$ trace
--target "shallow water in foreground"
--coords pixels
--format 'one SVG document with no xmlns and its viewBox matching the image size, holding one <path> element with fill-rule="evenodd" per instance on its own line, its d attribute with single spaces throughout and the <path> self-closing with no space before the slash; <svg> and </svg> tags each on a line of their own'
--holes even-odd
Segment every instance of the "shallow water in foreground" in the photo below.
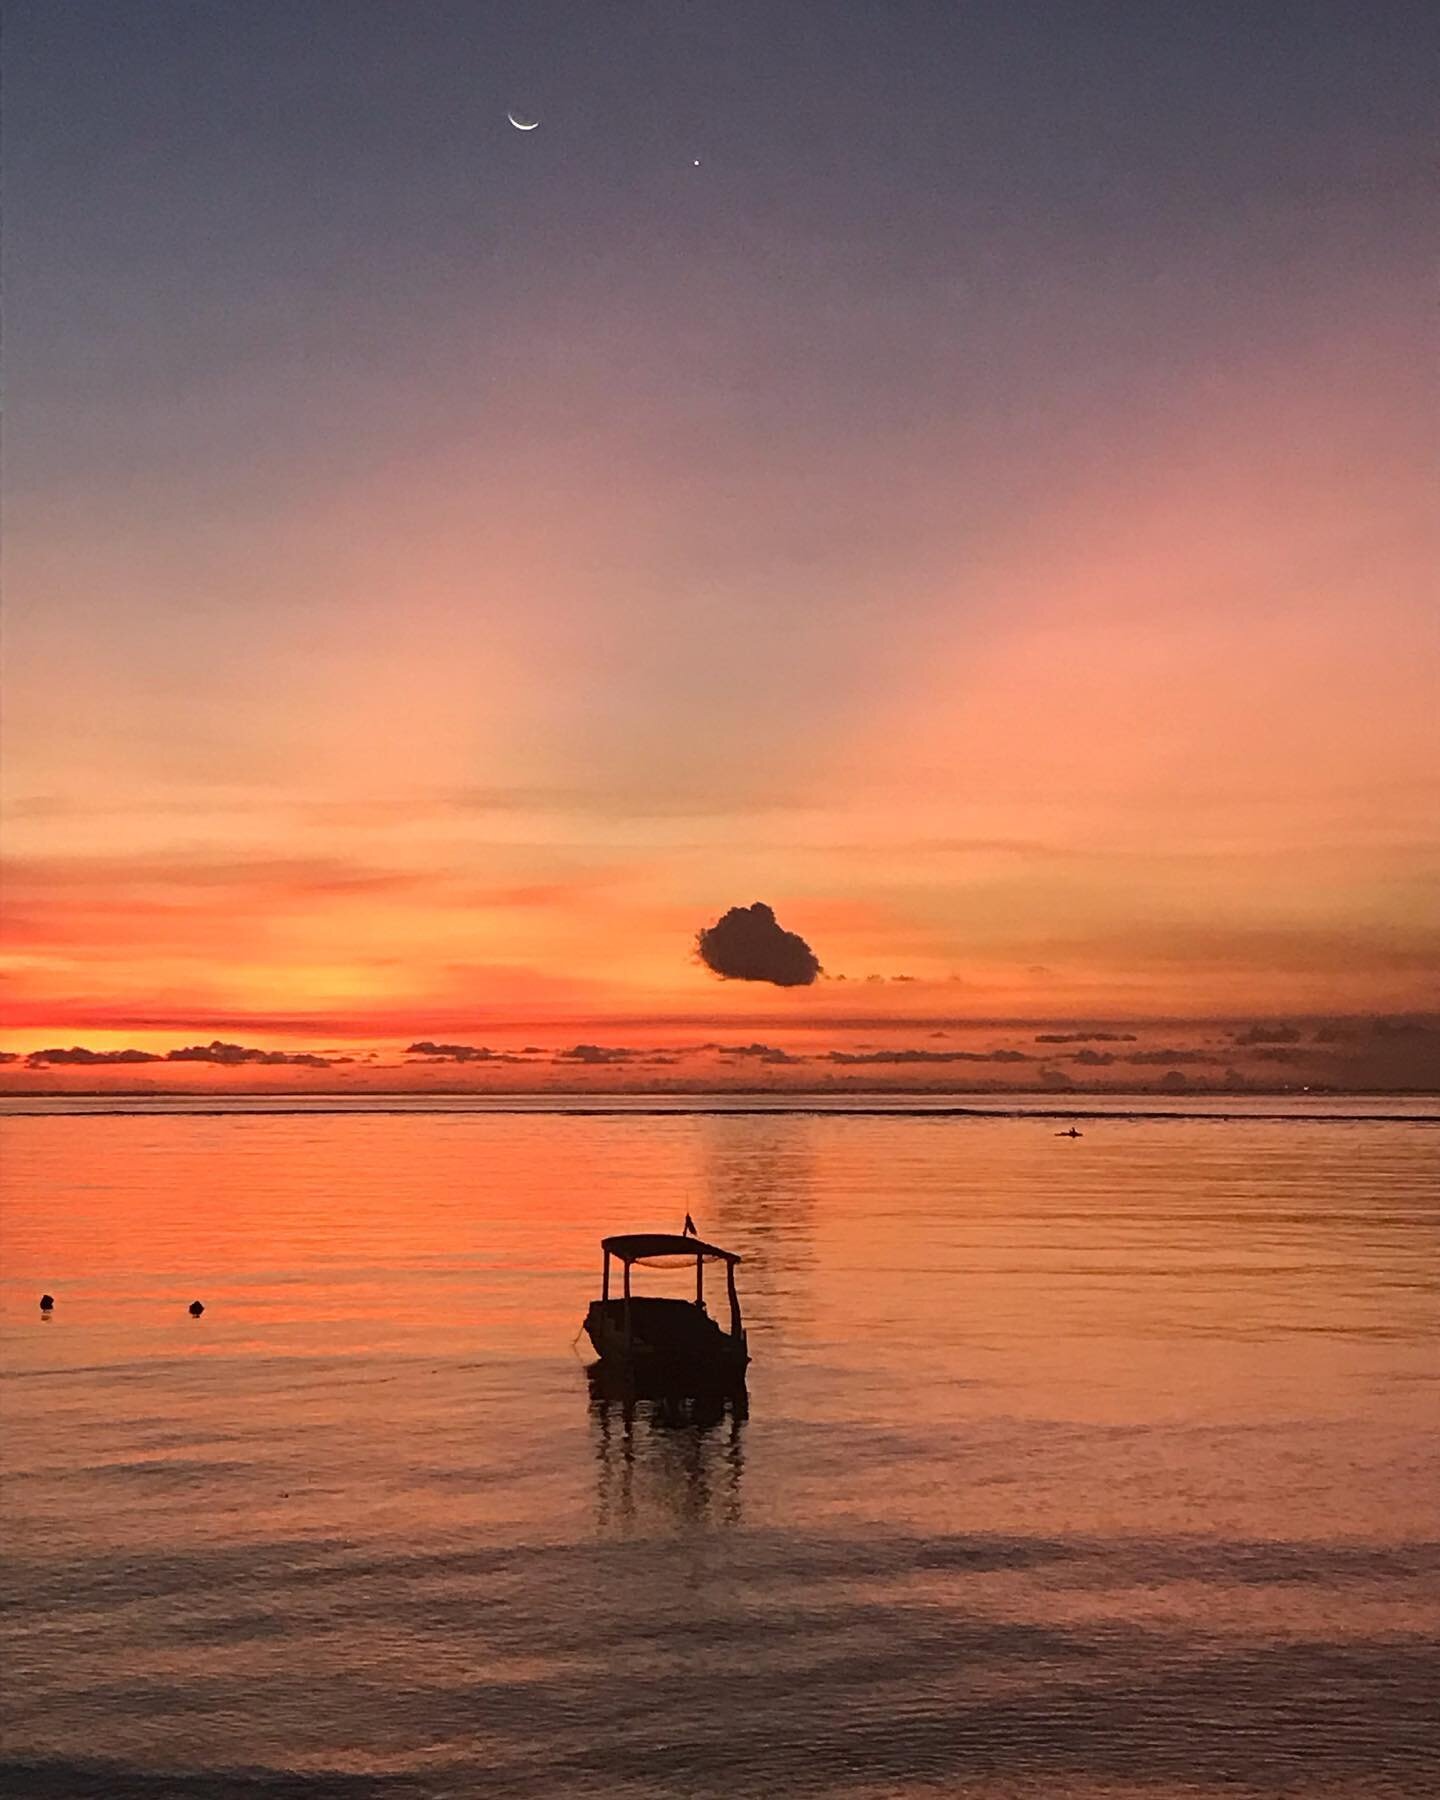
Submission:
<svg viewBox="0 0 1440 1800">
<path fill-rule="evenodd" d="M 1114 1104 L 1062 1142 L 1056 1120 L 793 1113 L 317 1112 L 13 1116 L 4 1120 L 5 1742 L 0 1788 L 7 1796 L 908 1796 L 1047 1797 L 1432 1796 L 1440 1792 L 1440 1380 L 1435 1121 L 1422 1105 L 1378 1102 L 1277 1123 L 1254 1101 L 1221 1119 L 1127 1116 Z M 753 1355 L 748 1414 L 682 1422 L 591 1400 L 575 1330 L 597 1283 L 601 1232 L 677 1225 L 688 1208 L 707 1236 L 738 1250 Z"/>
</svg>

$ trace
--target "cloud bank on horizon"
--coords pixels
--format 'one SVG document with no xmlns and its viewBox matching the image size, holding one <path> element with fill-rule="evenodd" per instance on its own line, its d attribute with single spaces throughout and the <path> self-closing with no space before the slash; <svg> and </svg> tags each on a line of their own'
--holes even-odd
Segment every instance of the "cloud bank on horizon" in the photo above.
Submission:
<svg viewBox="0 0 1440 1800">
<path fill-rule="evenodd" d="M 83 1046 L 41 1048 L 28 1053 L 25 1059 L 27 1067 L 34 1069 L 71 1066 L 88 1068 L 148 1064 L 203 1064 L 231 1069 L 251 1066 L 326 1069 L 350 1063 L 354 1059 L 347 1055 L 324 1056 L 311 1052 L 291 1052 L 263 1049 L 215 1040 L 208 1044 L 187 1046 L 161 1053 L 134 1048 L 94 1049 Z"/>
<path fill-rule="evenodd" d="M 172 1049 L 82 1045 L 0 1053 L 10 1093 L 138 1090 L 159 1092 L 314 1091 L 323 1083 L 358 1092 L 464 1091 L 494 1093 L 587 1089 L 702 1091 L 760 1085 L 799 1092 L 830 1088 L 917 1087 L 932 1091 L 1037 1092 L 1062 1084 L 1108 1093 L 1171 1091 L 1181 1084 L 1198 1094 L 1291 1091 L 1440 1093 L 1440 1014 L 1421 1017 L 1215 1024 L 1203 1031 L 1178 1034 L 1174 1025 L 1138 1022 L 1135 1031 L 1095 1030 L 1055 1033 L 1038 1056 L 1024 1025 L 951 1024 L 945 1048 L 914 1045 L 905 1024 L 850 1021 L 846 1030 L 789 1022 L 778 1041 L 725 1042 L 672 1032 L 667 1039 L 494 1047 L 429 1039 L 356 1051 L 270 1049 L 221 1041 Z M 1096 1050 L 1094 1038 L 1120 1047 Z"/>
</svg>

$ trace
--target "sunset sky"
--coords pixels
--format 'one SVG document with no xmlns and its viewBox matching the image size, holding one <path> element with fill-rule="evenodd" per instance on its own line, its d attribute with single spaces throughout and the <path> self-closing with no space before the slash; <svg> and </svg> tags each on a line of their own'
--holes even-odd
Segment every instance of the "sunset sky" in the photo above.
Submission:
<svg viewBox="0 0 1440 1800">
<path fill-rule="evenodd" d="M 1298 1078 L 1414 1082 L 1440 997 L 1432 175 L 1434 30 L 1422 5 L 660 4 L 23 2 L 6 8 L 7 233 L 5 1085 L 226 1079 L 537 1082 L 880 1071 L 887 1080 L 1153 1080 L 1179 1068 L 1262 1082 L 1261 1049 L 1360 1059 L 1281 1064 Z M 694 955 L 696 930 L 758 899 L 813 947 L 824 973 L 805 987 L 718 979 Z M 34 1063 L 46 1047 L 165 1054 L 218 1041 L 309 1062 Z M 1135 1022 L 1108 1064 L 1035 1042 L 1060 1021 Z M 492 1059 L 410 1052 L 413 1042 L 492 1049 Z"/>
</svg>

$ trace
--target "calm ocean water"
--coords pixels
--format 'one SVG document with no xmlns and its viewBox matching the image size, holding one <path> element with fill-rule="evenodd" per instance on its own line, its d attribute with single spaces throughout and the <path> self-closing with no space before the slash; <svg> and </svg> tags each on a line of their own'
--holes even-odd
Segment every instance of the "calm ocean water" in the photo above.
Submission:
<svg viewBox="0 0 1440 1800">
<path fill-rule="evenodd" d="M 8 1103 L 4 1120 L 5 1796 L 167 1796 L 977 1796 L 985 1800 L 1440 1795 L 1440 1216 L 1435 1108 L 1416 1102 L 1227 1102 L 1223 1118 L 1194 1105 L 1100 1103 L 1072 1142 L 1042 1107 L 971 1116 L 924 1101 L 779 1105 L 384 1103 Z M 677 1419 L 590 1398 L 577 1332 L 609 1230 L 678 1227 L 688 1208 L 706 1236 L 737 1250 L 753 1356 L 748 1413 Z"/>
</svg>

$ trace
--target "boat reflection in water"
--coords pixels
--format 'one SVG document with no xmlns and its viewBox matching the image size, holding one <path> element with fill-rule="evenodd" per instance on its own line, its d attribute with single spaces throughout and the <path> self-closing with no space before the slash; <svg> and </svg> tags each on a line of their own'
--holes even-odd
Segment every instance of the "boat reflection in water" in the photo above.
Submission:
<svg viewBox="0 0 1440 1800">
<path fill-rule="evenodd" d="M 596 1434 L 598 1524 L 603 1529 L 625 1529 L 656 1516 L 686 1525 L 734 1525 L 740 1523 L 744 1425 L 750 1409 L 744 1377 L 708 1383 L 677 1383 L 656 1372 L 624 1369 L 602 1360 L 587 1368 L 591 1415 Z"/>
<path fill-rule="evenodd" d="M 611 1410 L 623 1417 L 643 1416 L 656 1429 L 692 1429 L 710 1431 L 728 1419 L 742 1423 L 749 1414 L 748 1390 L 743 1376 L 710 1383 L 678 1382 L 654 1371 L 625 1370 L 603 1360 L 589 1365 L 586 1374 L 593 1408 Z"/>
</svg>

